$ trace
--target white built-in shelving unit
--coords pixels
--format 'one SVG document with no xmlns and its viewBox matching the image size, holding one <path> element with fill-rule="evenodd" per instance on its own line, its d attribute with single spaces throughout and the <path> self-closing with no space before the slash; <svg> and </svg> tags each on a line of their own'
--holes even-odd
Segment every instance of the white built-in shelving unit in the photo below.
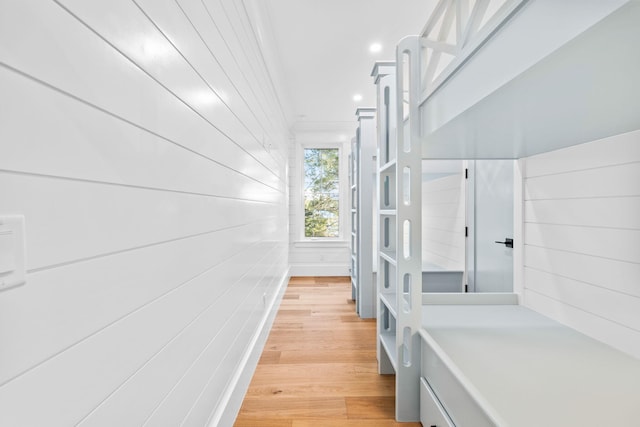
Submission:
<svg viewBox="0 0 640 427">
<path fill-rule="evenodd" d="M 378 161 L 377 186 L 378 195 L 377 206 L 378 224 L 379 228 L 378 237 L 377 306 L 378 310 L 377 333 L 377 354 L 379 373 L 384 374 L 394 374 L 397 364 L 397 356 L 395 352 L 397 311 L 395 278 L 396 274 L 395 247 L 396 218 L 395 199 L 391 199 L 395 194 L 395 95 L 395 62 L 376 62 L 372 72 L 377 90 L 377 109 L 378 113 L 377 124 L 378 146 L 377 157 Z"/>
<path fill-rule="evenodd" d="M 356 311 L 361 318 L 375 318 L 375 304 L 376 289 L 374 277 L 373 254 L 375 237 L 373 232 L 374 198 L 374 179 L 376 175 L 376 110 L 372 108 L 358 108 L 356 114 L 358 121 L 358 127 L 356 131 L 356 137 L 352 139 L 352 150 L 350 166 L 351 202 L 351 267 L 352 297 L 356 302 Z"/>
<path fill-rule="evenodd" d="M 417 123 L 406 122 L 405 109 L 396 107 L 396 93 L 402 93 L 406 80 L 398 78 L 409 63 L 398 65 L 396 75 L 396 63 L 378 62 L 372 72 L 377 86 L 378 96 L 378 123 L 379 165 L 378 170 L 379 190 L 378 215 L 379 233 L 378 276 L 378 350 L 379 372 L 383 374 L 396 373 L 396 419 L 400 421 L 416 421 L 419 417 L 419 404 L 418 400 L 420 343 L 419 339 L 420 315 L 422 299 L 421 238 L 421 157 Z M 401 53 L 403 44 L 416 43 L 416 38 L 401 41 L 399 48 Z M 405 145 L 398 146 L 396 142 L 404 134 Z"/>
<path fill-rule="evenodd" d="M 616 425 L 635 425 L 638 413 L 635 403 L 615 396 L 619 390 L 629 390 L 629 375 L 640 379 L 640 365 L 632 359 L 574 331 L 528 311 L 515 293 L 476 293 L 422 294 L 420 159 L 519 159 L 638 129 L 638 117 L 627 113 L 636 110 L 639 97 L 629 96 L 640 88 L 632 71 L 612 74 L 611 70 L 639 70 L 638 56 L 631 54 L 639 30 L 631 23 L 640 13 L 638 2 L 588 2 L 590 8 L 575 9 L 575 5 L 551 1 L 510 0 L 473 2 L 473 6 L 463 0 L 441 0 L 421 35 L 407 37 L 398 44 L 395 70 L 390 64 L 377 63 L 373 73 L 378 88 L 379 178 L 379 286 L 378 351 L 379 373 L 396 375 L 396 420 L 401 421 L 423 421 L 423 425 L 470 426 L 539 425 L 543 420 L 531 423 L 533 415 L 521 416 L 526 412 L 548 414 L 548 422 L 555 425 L 584 425 L 596 419 L 620 418 Z M 588 347 L 587 354 L 602 352 L 612 365 L 628 366 L 616 380 L 619 389 L 607 385 L 613 376 L 605 375 L 599 380 L 577 372 L 583 367 L 574 363 L 573 344 Z M 573 390 L 563 394 L 584 399 L 589 421 L 574 422 L 582 417 L 580 406 L 566 410 L 570 403 L 551 398 L 543 405 L 521 398 L 527 393 L 546 395 L 553 387 Z M 519 215 L 515 239 L 521 269 L 524 250 L 522 206 L 514 206 L 514 216 Z M 538 22 L 562 15 L 561 31 L 537 32 Z M 535 385 L 543 374 L 550 378 L 548 386 L 520 388 L 521 380 Z M 607 61 L 592 57 L 593 46 L 601 46 Z M 542 357 L 528 359 L 532 349 L 549 351 Z M 591 385 L 602 397 L 591 400 L 595 392 L 585 392 Z M 602 82 L 608 88 L 589 98 Z M 619 114 L 606 114 L 611 105 Z M 589 369 L 597 368 L 600 362 L 592 362 Z M 586 377 L 588 382 L 575 386 Z M 419 397 L 422 389 L 422 411 Z"/>
<path fill-rule="evenodd" d="M 356 133 L 356 137 L 352 138 L 351 143 L 351 152 L 349 156 L 349 174 L 350 194 L 349 198 L 350 202 L 350 266 L 352 293 L 352 300 L 356 301 L 358 285 L 358 256 L 359 252 L 357 235 L 359 227 L 358 222 L 358 190 L 357 186 L 358 158 L 359 153 L 358 146 L 358 136 Z"/>
</svg>

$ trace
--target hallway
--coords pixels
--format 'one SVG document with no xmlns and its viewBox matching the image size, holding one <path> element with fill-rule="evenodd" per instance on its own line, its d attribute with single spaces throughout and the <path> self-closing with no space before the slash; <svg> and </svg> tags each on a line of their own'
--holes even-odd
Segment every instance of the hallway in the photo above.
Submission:
<svg viewBox="0 0 640 427">
<path fill-rule="evenodd" d="M 334 426 L 382 427 L 401 426 L 420 426 L 420 423 L 395 423 L 394 418 L 394 376 L 378 376 L 375 343 L 375 319 L 361 320 L 355 313 L 354 304 L 351 300 L 350 280 L 346 277 L 293 277 L 290 281 L 268 340 L 235 424 L 236 427 L 276 426 L 281 427 Z"/>
</svg>

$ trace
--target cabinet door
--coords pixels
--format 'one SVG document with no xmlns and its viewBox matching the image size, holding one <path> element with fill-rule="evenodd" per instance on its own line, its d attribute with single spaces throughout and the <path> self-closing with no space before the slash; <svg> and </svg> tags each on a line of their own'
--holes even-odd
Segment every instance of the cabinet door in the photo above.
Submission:
<svg viewBox="0 0 640 427">
<path fill-rule="evenodd" d="M 514 199 L 514 160 L 490 160 L 477 160 L 469 162 L 469 186 L 468 197 L 473 200 L 467 200 L 469 234 L 468 275 L 469 290 L 473 292 L 513 292 L 513 244 L 509 246 L 497 242 L 506 242 L 506 238 L 513 239 L 514 230 L 513 221 Z"/>
<path fill-rule="evenodd" d="M 421 378 L 420 397 L 420 419 L 423 427 L 455 427 L 455 426 L 442 407 L 428 384 L 423 377 Z"/>
</svg>

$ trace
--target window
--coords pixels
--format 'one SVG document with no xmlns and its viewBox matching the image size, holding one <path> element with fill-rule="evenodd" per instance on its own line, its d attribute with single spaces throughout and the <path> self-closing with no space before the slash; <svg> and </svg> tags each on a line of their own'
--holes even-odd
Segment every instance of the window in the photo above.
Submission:
<svg viewBox="0 0 640 427">
<path fill-rule="evenodd" d="M 338 148 L 304 148 L 303 171 L 304 171 L 303 190 L 304 216 L 304 238 L 340 238 L 340 194 L 339 175 L 340 165 Z"/>
</svg>

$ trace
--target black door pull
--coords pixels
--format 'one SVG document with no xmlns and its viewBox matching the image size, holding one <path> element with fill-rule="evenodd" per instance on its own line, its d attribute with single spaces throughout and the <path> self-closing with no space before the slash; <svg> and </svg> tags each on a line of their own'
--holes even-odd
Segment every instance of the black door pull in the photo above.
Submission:
<svg viewBox="0 0 640 427">
<path fill-rule="evenodd" d="M 511 238 L 505 238 L 505 241 L 495 241 L 495 243 L 503 244 L 507 247 L 509 248 L 513 248 L 513 239 Z"/>
</svg>

